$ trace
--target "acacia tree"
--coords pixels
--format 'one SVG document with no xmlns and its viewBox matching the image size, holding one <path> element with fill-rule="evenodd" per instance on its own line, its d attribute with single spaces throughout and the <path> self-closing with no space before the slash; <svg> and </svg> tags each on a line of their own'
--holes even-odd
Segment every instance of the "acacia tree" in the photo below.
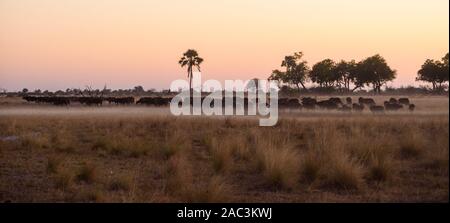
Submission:
<svg viewBox="0 0 450 223">
<path fill-rule="evenodd" d="M 449 53 L 447 53 L 442 59 L 444 66 L 444 71 L 448 71 L 447 72 L 448 75 L 449 67 Z"/>
<path fill-rule="evenodd" d="M 300 85 L 303 89 L 307 89 L 305 85 L 309 71 L 306 60 L 302 60 L 303 54 L 302 52 L 298 52 L 290 56 L 286 56 L 281 65 L 283 67 L 287 67 L 285 72 L 278 70 L 274 70 L 268 80 L 275 80 L 281 83 L 287 83 L 285 84 L 295 85 L 300 93 L 301 90 Z"/>
<path fill-rule="evenodd" d="M 286 83 L 287 81 L 287 77 L 286 72 L 283 72 L 277 69 L 275 70 L 273 70 L 271 75 L 269 76 L 268 80 L 271 81 L 276 81 L 280 84 L 281 83 Z"/>
<path fill-rule="evenodd" d="M 449 53 L 447 53 L 442 59 L 443 63 L 443 67 L 441 72 L 444 82 L 449 82 Z"/>
<path fill-rule="evenodd" d="M 355 80 L 357 86 L 371 85 L 376 93 L 381 93 L 381 87 L 388 82 L 393 80 L 396 76 L 396 71 L 390 68 L 386 62 L 384 58 L 377 54 L 362 61 L 357 64 L 356 69 L 356 82 Z"/>
<path fill-rule="evenodd" d="M 418 72 L 416 79 L 418 81 L 423 81 L 431 83 L 433 91 L 441 91 L 443 88 L 442 84 L 449 81 L 449 57 L 448 52 L 445 57 L 442 58 L 442 61 L 437 61 L 429 59 L 427 59 Z"/>
<path fill-rule="evenodd" d="M 313 83 L 317 83 L 321 87 L 334 87 L 334 83 L 338 80 L 335 70 L 336 65 L 334 61 L 330 59 L 326 59 L 324 60 L 319 62 L 315 64 L 312 68 L 311 72 L 309 73 L 309 77 Z"/>
<path fill-rule="evenodd" d="M 191 97 L 193 92 L 192 87 L 193 69 L 195 66 L 200 73 L 200 64 L 204 61 L 203 58 L 199 57 L 199 56 L 196 50 L 190 49 L 186 51 L 181 58 L 178 63 L 183 67 L 187 66 L 187 70 L 189 81 L 189 87 L 190 95 Z"/>
<path fill-rule="evenodd" d="M 357 64 L 354 59 L 348 62 L 343 60 L 340 61 L 340 62 L 336 64 L 334 71 L 334 75 L 336 75 L 337 79 L 337 83 L 339 87 L 343 88 L 345 91 L 349 92 L 351 91 L 350 86 L 350 84 L 355 82 L 356 76 L 356 64 Z M 353 90 L 356 90 L 356 85 L 355 87 Z"/>
</svg>

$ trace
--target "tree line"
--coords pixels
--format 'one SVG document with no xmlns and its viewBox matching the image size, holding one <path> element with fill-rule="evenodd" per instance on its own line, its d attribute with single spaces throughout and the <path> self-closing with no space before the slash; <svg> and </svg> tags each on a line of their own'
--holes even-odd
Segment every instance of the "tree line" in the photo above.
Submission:
<svg viewBox="0 0 450 223">
<path fill-rule="evenodd" d="M 389 66 L 384 58 L 378 54 L 367 58 L 357 62 L 355 60 L 347 61 L 343 60 L 336 62 L 330 59 L 323 60 L 315 64 L 310 68 L 306 60 L 303 60 L 303 52 L 297 52 L 292 55 L 286 56 L 281 64 L 282 70 L 279 69 L 273 70 L 268 79 L 276 81 L 282 86 L 294 86 L 299 92 L 308 91 L 306 84 L 308 82 L 318 85 L 320 89 L 326 89 L 334 91 L 350 93 L 365 87 L 371 87 L 375 93 L 380 93 L 382 87 L 396 78 L 396 71 Z M 423 81 L 431 83 L 433 87 L 433 91 L 443 91 L 447 86 L 444 84 L 449 81 L 449 77 L 448 52 L 445 57 L 438 61 L 432 60 L 427 60 L 418 72 L 416 81 Z"/>
</svg>

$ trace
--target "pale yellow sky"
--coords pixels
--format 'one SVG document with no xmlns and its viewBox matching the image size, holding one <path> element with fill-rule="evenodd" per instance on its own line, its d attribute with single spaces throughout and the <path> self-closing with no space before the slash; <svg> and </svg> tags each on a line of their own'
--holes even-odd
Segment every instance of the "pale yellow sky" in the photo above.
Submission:
<svg viewBox="0 0 450 223">
<path fill-rule="evenodd" d="M 302 50 L 310 65 L 325 58 L 359 60 L 378 53 L 385 57 L 391 67 L 398 71 L 398 78 L 392 85 L 396 86 L 413 84 L 416 73 L 426 58 L 440 59 L 449 50 L 449 0 L 443 0 L 238 0 L 157 0 L 0 0 L 0 88 L 15 90 L 23 88 L 60 89 L 90 85 L 101 88 L 105 84 L 112 88 L 129 88 L 139 84 L 147 88 L 168 88 L 172 80 L 186 77 L 185 71 L 178 66 L 177 62 L 182 53 L 189 48 L 196 48 L 205 60 L 203 67 L 203 77 L 220 80 L 235 79 L 266 78 L 272 70 L 278 68 L 284 56 Z"/>
</svg>

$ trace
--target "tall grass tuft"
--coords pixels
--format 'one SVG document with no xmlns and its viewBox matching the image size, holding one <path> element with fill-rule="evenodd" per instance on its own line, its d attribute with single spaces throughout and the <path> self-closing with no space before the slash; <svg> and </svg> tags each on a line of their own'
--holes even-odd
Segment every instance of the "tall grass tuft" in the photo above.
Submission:
<svg viewBox="0 0 450 223">
<path fill-rule="evenodd" d="M 214 170 L 219 173 L 225 173 L 229 171 L 233 163 L 233 160 L 231 148 L 231 144 L 228 142 L 221 142 L 220 144 L 216 138 L 214 138 L 211 143 L 210 150 Z"/>
<path fill-rule="evenodd" d="M 362 188 L 363 182 L 363 174 L 361 166 L 353 160 L 349 159 L 347 156 L 342 154 L 342 155 L 331 161 L 326 169 L 325 176 L 324 180 L 322 185 L 326 187 L 331 189 L 346 190 L 358 190 Z"/>
<path fill-rule="evenodd" d="M 399 150 L 401 157 L 406 159 L 411 158 L 417 158 L 421 156 L 423 154 L 426 143 L 423 137 L 424 136 L 417 133 L 419 132 L 411 130 L 403 134 L 402 138 L 399 142 Z"/>
<path fill-rule="evenodd" d="M 257 167 L 262 173 L 268 184 L 277 188 L 286 189 L 292 189 L 297 183 L 299 175 L 298 173 L 299 167 L 299 161 L 300 159 L 298 153 L 292 149 L 289 145 L 277 145 L 269 139 L 259 142 L 258 147 L 256 151 L 256 155 Z"/>
</svg>

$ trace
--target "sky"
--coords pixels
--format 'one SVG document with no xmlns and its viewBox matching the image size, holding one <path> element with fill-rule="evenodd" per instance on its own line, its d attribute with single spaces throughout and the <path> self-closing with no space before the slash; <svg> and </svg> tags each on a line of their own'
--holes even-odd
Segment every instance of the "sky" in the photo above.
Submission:
<svg viewBox="0 0 450 223">
<path fill-rule="evenodd" d="M 310 66 L 319 61 L 328 58 L 335 60 L 360 60 L 375 54 L 381 54 L 393 69 L 397 69 L 397 79 L 388 86 L 422 85 L 414 81 L 417 71 L 427 58 L 440 59 L 449 51 L 449 0 L 241 0 L 24 0 L 0 0 L 0 88 L 11 90 L 32 89 L 50 89 L 83 88 L 87 85 L 97 88 L 131 88 L 140 84 L 146 89 L 168 89 L 173 80 L 187 78 L 186 70 L 178 65 L 178 60 L 187 49 L 196 49 L 205 60 L 202 66 L 203 79 L 226 80 L 260 78 L 266 79 L 274 69 L 279 69 L 283 57 L 302 50 Z"/>
</svg>

